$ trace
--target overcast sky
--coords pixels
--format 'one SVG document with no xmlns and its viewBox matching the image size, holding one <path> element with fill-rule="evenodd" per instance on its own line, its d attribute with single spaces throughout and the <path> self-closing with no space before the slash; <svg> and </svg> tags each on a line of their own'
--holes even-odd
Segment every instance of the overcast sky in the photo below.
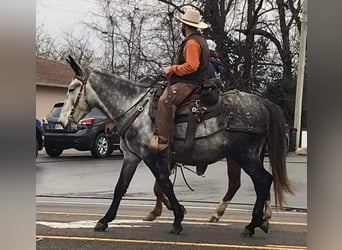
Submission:
<svg viewBox="0 0 342 250">
<path fill-rule="evenodd" d="M 89 11 L 96 9 L 95 0 L 36 0 L 36 26 L 44 24 L 44 30 L 52 36 L 57 38 L 63 35 L 63 31 L 70 31 L 70 29 L 74 29 L 79 30 L 84 27 L 79 22 L 86 20 L 89 16 Z"/>
</svg>

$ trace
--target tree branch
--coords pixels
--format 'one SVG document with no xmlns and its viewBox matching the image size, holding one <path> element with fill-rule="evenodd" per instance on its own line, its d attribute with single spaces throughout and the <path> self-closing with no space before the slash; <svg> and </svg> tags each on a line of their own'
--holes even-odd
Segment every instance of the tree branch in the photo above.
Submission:
<svg viewBox="0 0 342 250">
<path fill-rule="evenodd" d="M 282 59 L 282 61 L 285 57 L 284 52 L 282 48 L 282 46 L 279 40 L 270 33 L 266 31 L 259 29 L 255 29 L 250 31 L 249 32 L 251 32 L 255 35 L 259 35 L 264 36 L 264 37 L 269 39 L 270 41 L 274 43 L 275 47 L 276 46 L 280 56 Z M 248 33 L 248 31 L 245 29 L 235 29 L 235 31 L 239 32 L 245 35 L 249 34 Z"/>
<path fill-rule="evenodd" d="M 163 3 L 165 3 L 172 6 L 180 12 L 184 14 L 184 12 L 181 8 L 181 7 L 175 4 L 171 1 L 163 0 L 157 0 Z"/>
<path fill-rule="evenodd" d="M 301 8 L 300 7 L 300 2 L 302 1 L 298 0 L 298 6 L 297 10 L 294 6 L 294 1 L 292 0 L 288 0 L 288 5 L 292 13 L 292 19 L 294 19 L 296 23 L 297 28 L 300 33 L 301 29 L 301 21 L 299 17 L 299 13 Z"/>
<path fill-rule="evenodd" d="M 231 8 L 234 1 L 235 0 L 229 0 L 227 6 L 227 7 L 224 11 L 224 16 L 227 16 Z"/>
</svg>

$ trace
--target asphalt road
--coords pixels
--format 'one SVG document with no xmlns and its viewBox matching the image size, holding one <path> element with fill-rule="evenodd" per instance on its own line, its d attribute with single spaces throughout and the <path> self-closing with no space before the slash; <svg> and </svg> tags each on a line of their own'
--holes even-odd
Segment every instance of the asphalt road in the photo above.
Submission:
<svg viewBox="0 0 342 250">
<path fill-rule="evenodd" d="M 172 213 L 164 208 L 163 215 L 154 222 L 146 222 L 142 220 L 152 208 L 154 199 L 152 188 L 154 179 L 152 175 L 144 165 L 139 166 L 126 195 L 123 200 L 118 211 L 117 219 L 111 223 L 106 233 L 93 232 L 93 228 L 96 222 L 106 211 L 110 204 L 114 186 L 118 177 L 122 160 L 122 156 L 112 156 L 106 159 L 96 160 L 86 153 L 79 154 L 69 153 L 64 154 L 59 158 L 51 158 L 41 153 L 37 159 L 36 191 L 37 197 L 36 221 L 37 225 L 37 249 L 212 249 L 216 248 L 231 249 L 307 249 L 306 177 L 307 169 L 306 157 L 288 157 L 288 172 L 298 191 L 295 196 L 288 196 L 288 210 L 274 211 L 270 227 L 270 231 L 267 235 L 258 228 L 254 237 L 240 237 L 243 227 L 249 222 L 255 197 L 254 191 L 248 176 L 242 174 L 242 185 L 236 196 L 219 223 L 207 223 L 208 219 L 226 191 L 227 183 L 225 162 L 220 162 L 209 167 L 204 179 L 189 172 L 185 173 L 190 184 L 195 192 L 188 190 L 181 176 L 177 176 L 175 186 L 176 195 L 187 210 L 183 224 L 184 230 L 180 235 L 171 235 L 167 232 L 171 228 L 173 217 Z"/>
</svg>

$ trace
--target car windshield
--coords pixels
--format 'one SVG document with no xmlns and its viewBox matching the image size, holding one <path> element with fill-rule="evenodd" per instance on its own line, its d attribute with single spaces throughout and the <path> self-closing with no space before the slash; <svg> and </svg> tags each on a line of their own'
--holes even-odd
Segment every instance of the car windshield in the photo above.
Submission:
<svg viewBox="0 0 342 250">
<path fill-rule="evenodd" d="M 101 118 L 105 118 L 106 117 L 103 113 L 102 111 L 95 107 L 84 117 L 88 117 L 92 116 Z M 50 112 L 48 116 L 48 117 L 59 118 L 60 113 L 63 106 L 61 105 L 62 106 L 57 106 L 53 107 L 53 108 Z"/>
<path fill-rule="evenodd" d="M 62 107 L 54 107 L 51 111 L 49 115 L 49 116 L 58 117 L 59 117 Z"/>
<path fill-rule="evenodd" d="M 96 116 L 101 117 L 105 116 L 102 111 L 95 107 L 96 108 L 93 108 L 87 116 Z"/>
</svg>

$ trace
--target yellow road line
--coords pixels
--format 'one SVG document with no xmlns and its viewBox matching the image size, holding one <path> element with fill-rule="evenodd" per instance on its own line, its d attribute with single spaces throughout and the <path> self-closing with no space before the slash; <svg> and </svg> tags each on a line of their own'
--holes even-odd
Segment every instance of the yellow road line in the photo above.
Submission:
<svg viewBox="0 0 342 250">
<path fill-rule="evenodd" d="M 36 235 L 36 238 L 41 239 L 64 240 L 68 240 L 91 241 L 98 241 L 107 242 L 139 244 L 150 244 L 180 246 L 200 247 L 221 248 L 227 248 L 250 249 L 255 249 L 276 250 L 280 250 L 289 249 L 296 250 L 307 249 L 307 246 L 299 246 L 277 245 L 256 245 L 252 246 L 232 244 L 207 243 L 188 242 L 180 241 L 170 241 L 148 240 L 131 239 L 111 238 L 85 237 L 65 236 L 40 235 Z"/>
<path fill-rule="evenodd" d="M 97 216 L 102 217 L 103 215 L 104 214 L 87 213 L 83 213 L 63 212 L 52 212 L 38 211 L 35 213 L 40 214 L 47 214 L 64 215 L 85 216 Z M 271 224 L 280 225 L 303 226 L 307 226 L 307 223 L 293 222 L 292 222 L 271 221 L 270 222 Z M 248 223 L 251 221 L 246 220 L 228 219 L 220 219 L 220 222 L 233 223 Z M 186 217 L 185 220 L 188 221 L 195 221 L 208 222 L 208 219 L 202 218 L 190 217 Z M 127 215 L 117 215 L 117 217 L 136 218 L 141 219 L 145 218 L 145 216 Z M 157 218 L 161 219 L 173 219 L 173 217 L 163 216 Z"/>
</svg>

